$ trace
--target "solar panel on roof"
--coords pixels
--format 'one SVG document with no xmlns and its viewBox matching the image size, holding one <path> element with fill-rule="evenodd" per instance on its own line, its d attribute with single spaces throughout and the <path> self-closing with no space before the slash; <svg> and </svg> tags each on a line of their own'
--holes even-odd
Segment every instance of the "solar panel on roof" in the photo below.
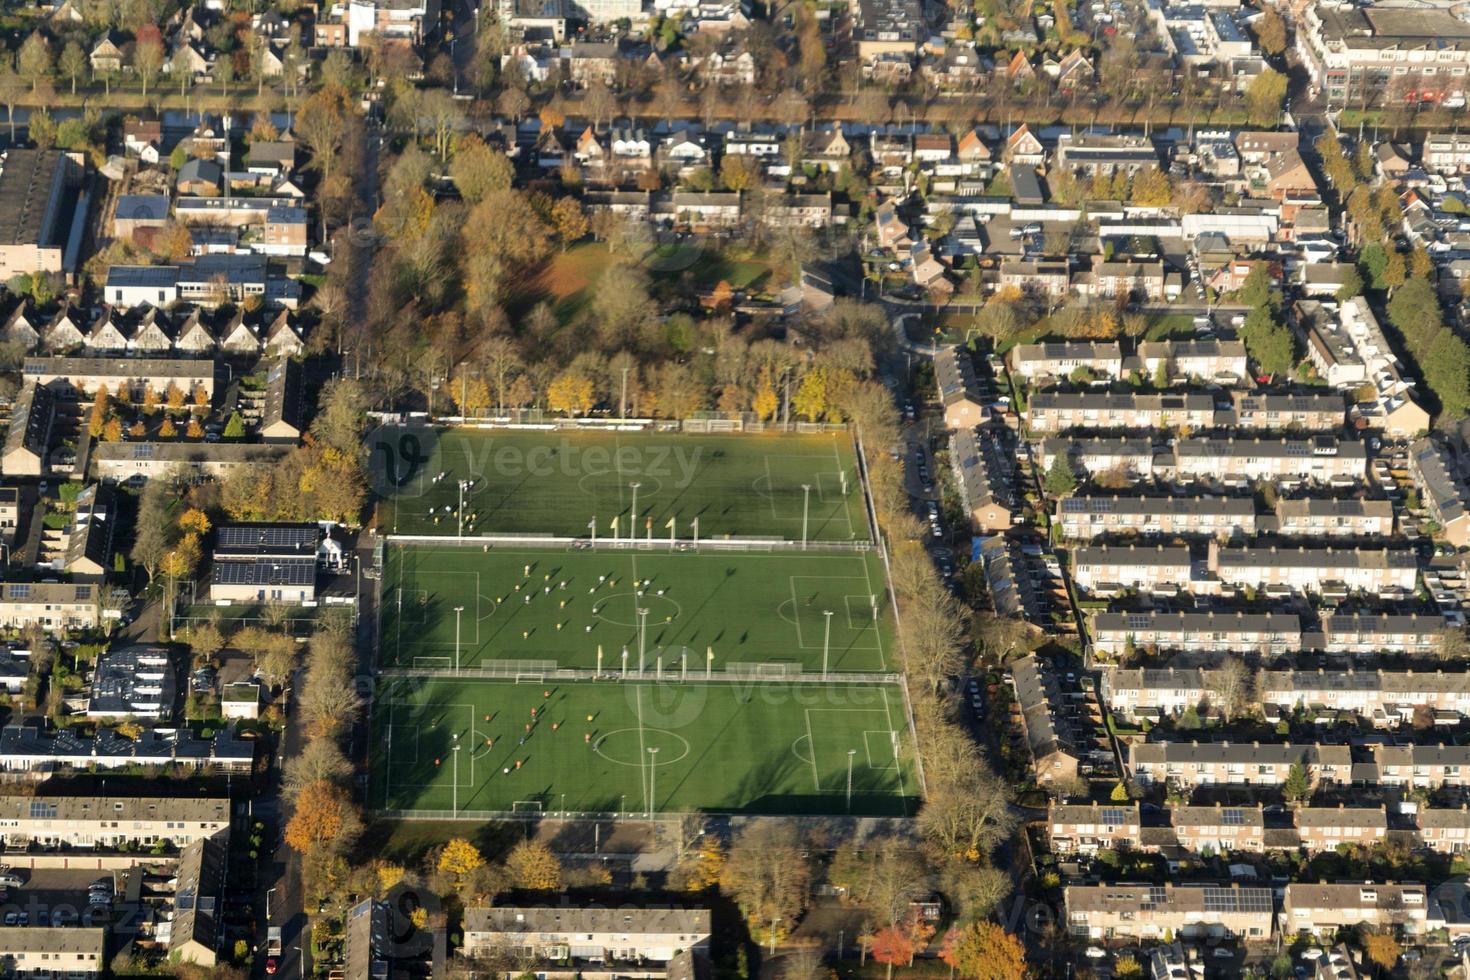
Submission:
<svg viewBox="0 0 1470 980">
<path fill-rule="evenodd" d="M 58 809 L 56 803 L 36 800 L 32 800 L 30 804 L 30 809 L 29 816 L 33 819 L 53 819 L 57 817 Z"/>
<path fill-rule="evenodd" d="M 1114 827 L 1123 825 L 1126 821 L 1125 810 L 1114 808 L 1110 808 L 1102 810 L 1102 819 L 1104 826 Z"/>
<path fill-rule="evenodd" d="M 1225 826 L 1242 826 L 1244 823 L 1244 812 L 1238 809 L 1226 809 L 1221 811 L 1221 824 Z"/>
</svg>

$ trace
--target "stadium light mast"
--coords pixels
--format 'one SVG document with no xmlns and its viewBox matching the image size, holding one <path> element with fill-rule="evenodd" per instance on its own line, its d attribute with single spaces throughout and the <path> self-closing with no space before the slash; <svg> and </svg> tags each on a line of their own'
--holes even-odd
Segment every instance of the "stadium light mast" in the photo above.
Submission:
<svg viewBox="0 0 1470 980">
<path fill-rule="evenodd" d="M 630 515 L 629 542 L 636 540 L 636 518 L 638 514 L 637 503 L 637 494 L 640 487 L 641 483 L 637 481 L 633 481 L 629 484 L 632 492 L 632 510 Z"/>
<path fill-rule="evenodd" d="M 457 796 L 457 788 L 458 766 L 457 759 L 461 746 L 459 742 L 459 733 L 453 735 L 454 739 L 452 761 L 452 783 L 453 787 L 452 806 L 452 810 L 456 818 L 458 813 Z"/>
<path fill-rule="evenodd" d="M 809 484 L 803 484 L 802 488 L 804 492 L 803 505 L 802 544 L 802 550 L 807 550 L 808 526 L 809 500 L 809 492 L 811 488 Z"/>
<path fill-rule="evenodd" d="M 854 759 L 856 750 L 851 748 L 847 752 L 848 758 L 847 785 L 846 792 L 846 798 L 847 812 L 851 813 L 851 803 Z"/>
<path fill-rule="evenodd" d="M 457 671 L 460 667 L 461 633 L 461 615 L 464 610 L 465 606 L 455 606 L 454 610 L 456 617 L 455 665 Z"/>
<path fill-rule="evenodd" d="M 637 612 L 639 619 L 639 649 L 638 676 L 642 677 L 644 673 L 645 665 L 646 631 L 646 619 L 648 612 L 647 607 L 638 607 Z"/>
<path fill-rule="evenodd" d="M 833 610 L 825 610 L 824 615 L 825 621 L 823 655 L 823 678 L 826 679 L 828 672 L 828 668 L 830 644 L 830 637 L 831 623 L 833 614 Z"/>
<path fill-rule="evenodd" d="M 654 746 L 647 749 L 650 756 L 650 768 L 649 783 L 650 787 L 649 804 L 649 810 L 648 814 L 650 818 L 656 809 L 656 771 L 657 755 L 660 747 Z"/>
</svg>

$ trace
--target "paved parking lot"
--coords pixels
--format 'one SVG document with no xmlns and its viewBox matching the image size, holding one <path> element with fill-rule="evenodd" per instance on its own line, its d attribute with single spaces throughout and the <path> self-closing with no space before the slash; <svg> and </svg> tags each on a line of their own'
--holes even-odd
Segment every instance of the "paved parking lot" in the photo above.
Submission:
<svg viewBox="0 0 1470 980">
<path fill-rule="evenodd" d="M 90 905 L 88 895 L 89 886 L 103 877 L 113 877 L 114 873 L 92 869 L 43 869 L 13 871 L 23 880 L 21 886 L 7 889 L 5 900 L 0 903 L 0 921 L 5 925 L 100 924 L 111 919 L 111 905 Z"/>
</svg>

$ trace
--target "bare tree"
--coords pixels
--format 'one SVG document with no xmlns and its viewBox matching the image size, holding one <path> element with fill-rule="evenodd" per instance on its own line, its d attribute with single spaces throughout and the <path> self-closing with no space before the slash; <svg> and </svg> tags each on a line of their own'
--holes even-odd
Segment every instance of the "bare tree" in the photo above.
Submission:
<svg viewBox="0 0 1470 980">
<path fill-rule="evenodd" d="M 1220 712 L 1223 719 L 1227 724 L 1236 716 L 1246 711 L 1256 701 L 1255 678 L 1253 673 L 1239 657 L 1229 656 L 1217 668 L 1206 673 L 1206 685 L 1210 695 L 1210 702 Z"/>
</svg>

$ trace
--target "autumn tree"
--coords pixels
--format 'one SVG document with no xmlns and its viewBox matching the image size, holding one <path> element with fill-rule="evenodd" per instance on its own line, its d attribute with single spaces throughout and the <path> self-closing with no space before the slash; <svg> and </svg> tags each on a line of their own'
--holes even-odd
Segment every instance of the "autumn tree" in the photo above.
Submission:
<svg viewBox="0 0 1470 980">
<path fill-rule="evenodd" d="M 590 224 L 579 200 L 571 196 L 559 198 L 552 208 L 550 216 L 564 251 L 571 244 L 585 237 L 590 232 Z"/>
<path fill-rule="evenodd" d="M 1386 973 L 1392 971 L 1396 966 L 1402 954 L 1402 947 L 1391 933 L 1375 931 L 1365 931 L 1362 937 L 1362 948 L 1369 961 Z"/>
<path fill-rule="evenodd" d="M 546 845 L 534 840 L 521 840 L 507 855 L 505 861 L 506 869 L 516 886 L 527 890 L 552 891 L 560 887 L 562 872 L 560 862 Z"/>
<path fill-rule="evenodd" d="M 1246 93 L 1246 101 L 1249 121 L 1252 125 L 1263 126 L 1275 126 L 1279 120 L 1287 86 L 1286 76 L 1268 67 L 1252 81 Z"/>
<path fill-rule="evenodd" d="M 74 40 L 67 43 L 62 51 L 58 62 L 58 66 L 61 73 L 70 83 L 71 94 L 75 95 L 78 80 L 86 76 L 90 67 L 90 62 L 87 54 L 77 42 Z"/>
<path fill-rule="evenodd" d="M 807 852 L 794 827 L 788 824 L 760 823 L 744 826 L 732 841 L 721 876 L 721 889 L 737 903 L 753 936 L 762 942 L 770 938 L 769 933 L 774 922 L 778 939 L 792 927 L 806 906 L 811 872 Z"/>
<path fill-rule="evenodd" d="M 727 190 L 738 192 L 750 190 L 758 185 L 761 173 L 761 165 L 758 160 L 745 154 L 727 153 L 723 156 L 720 166 L 720 181 Z"/>
<path fill-rule="evenodd" d="M 165 63 L 166 53 L 159 28 L 153 24 L 149 24 L 137 31 L 132 54 L 132 65 L 134 72 L 142 83 L 142 96 L 146 102 L 149 86 L 157 80 Z"/>
<path fill-rule="evenodd" d="M 1265 53 L 1272 56 L 1280 56 L 1287 48 L 1287 29 L 1285 21 L 1276 8 L 1265 4 L 1263 12 L 1254 25 L 1257 39 L 1260 46 Z"/>
<path fill-rule="evenodd" d="M 38 29 L 32 32 L 21 45 L 17 58 L 19 74 L 30 83 L 32 92 L 36 92 L 39 85 L 52 71 L 52 55 L 49 44 Z"/>
<path fill-rule="evenodd" d="M 307 741 L 300 752 L 287 760 L 284 767 L 283 784 L 288 798 L 295 798 L 307 787 L 324 782 L 336 785 L 345 785 L 352 775 L 353 767 L 334 740 L 325 738 L 314 738 Z"/>
<path fill-rule="evenodd" d="M 463 838 L 452 838 L 445 845 L 440 853 L 436 865 L 438 871 L 449 876 L 458 884 L 462 884 L 468 877 L 485 864 L 482 854 L 471 842 Z"/>
<path fill-rule="evenodd" d="M 346 790 L 333 782 L 319 780 L 303 787 L 297 795 L 292 816 L 286 827 L 285 842 L 301 854 L 319 847 L 340 851 L 348 848 L 361 829 L 361 819 Z"/>
<path fill-rule="evenodd" d="M 570 370 L 557 375 L 547 388 L 547 405 L 550 410 L 563 413 L 574 417 L 587 414 L 593 404 L 593 385 L 591 380 L 584 375 Z"/>
<path fill-rule="evenodd" d="M 464 201 L 472 205 L 477 204 L 492 192 L 510 190 L 514 181 L 514 167 L 505 154 L 486 145 L 478 135 L 471 133 L 461 138 L 457 143 L 455 153 L 450 163 L 449 174 Z"/>
<path fill-rule="evenodd" d="M 95 439 L 102 435 L 106 424 L 110 407 L 110 399 L 107 386 L 104 384 L 99 386 L 95 394 L 88 422 L 88 433 Z"/>
<path fill-rule="evenodd" d="M 885 926 L 868 937 L 866 941 L 872 958 L 886 967 L 886 977 L 891 980 L 894 966 L 910 966 L 917 951 L 917 944 L 909 931 L 899 925 Z"/>
<path fill-rule="evenodd" d="M 955 970 L 958 975 L 971 980 L 1014 980 L 1025 975 L 1025 952 L 1023 944 L 1015 937 L 993 922 L 979 921 L 953 929 L 946 936 L 940 952 L 941 959 Z"/>
</svg>

